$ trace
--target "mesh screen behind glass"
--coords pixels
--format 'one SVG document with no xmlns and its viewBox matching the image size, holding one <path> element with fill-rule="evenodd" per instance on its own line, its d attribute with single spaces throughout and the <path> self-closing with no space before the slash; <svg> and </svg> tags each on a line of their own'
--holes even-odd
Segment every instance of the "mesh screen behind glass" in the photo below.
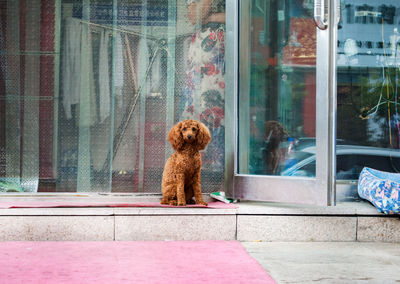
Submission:
<svg viewBox="0 0 400 284">
<path fill-rule="evenodd" d="M 1 21 L 0 118 L 0 187 L 4 192 L 9 188 L 26 191 L 89 192 L 160 192 L 162 171 L 166 160 L 173 151 L 166 138 L 171 127 L 178 121 L 188 118 L 202 120 L 211 130 L 213 140 L 203 153 L 202 185 L 204 193 L 220 190 L 223 185 L 224 167 L 224 131 L 223 122 L 224 94 L 202 86 L 217 86 L 223 89 L 224 55 L 224 25 L 202 25 L 199 16 L 196 24 L 189 23 L 187 15 L 188 5 L 185 1 L 91 1 L 87 0 L 75 1 L 22 1 L 0 0 Z M 216 1 L 212 9 L 221 9 L 224 1 Z"/>
</svg>

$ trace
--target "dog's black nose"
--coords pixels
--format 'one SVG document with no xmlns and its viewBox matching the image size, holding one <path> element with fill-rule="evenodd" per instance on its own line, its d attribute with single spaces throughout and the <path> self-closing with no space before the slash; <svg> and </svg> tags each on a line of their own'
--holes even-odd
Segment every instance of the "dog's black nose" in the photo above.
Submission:
<svg viewBox="0 0 400 284">
<path fill-rule="evenodd" d="M 191 139 L 192 136 L 190 135 L 186 136 L 189 138 L 187 139 Z"/>
</svg>

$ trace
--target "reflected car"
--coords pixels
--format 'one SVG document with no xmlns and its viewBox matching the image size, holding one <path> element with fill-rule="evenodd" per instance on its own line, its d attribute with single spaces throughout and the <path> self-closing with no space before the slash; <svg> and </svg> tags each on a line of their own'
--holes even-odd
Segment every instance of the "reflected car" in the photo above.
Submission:
<svg viewBox="0 0 400 284">
<path fill-rule="evenodd" d="M 390 172 L 400 172 L 400 150 L 396 149 L 374 147 L 354 145 L 336 145 L 336 160 L 337 166 L 336 175 L 338 180 L 357 180 L 363 167 L 370 167 L 378 170 Z M 315 177 L 316 173 L 316 147 L 314 146 L 303 147 L 300 151 L 294 152 L 285 162 L 285 169 L 279 174 L 282 176 L 290 176 Z"/>
</svg>

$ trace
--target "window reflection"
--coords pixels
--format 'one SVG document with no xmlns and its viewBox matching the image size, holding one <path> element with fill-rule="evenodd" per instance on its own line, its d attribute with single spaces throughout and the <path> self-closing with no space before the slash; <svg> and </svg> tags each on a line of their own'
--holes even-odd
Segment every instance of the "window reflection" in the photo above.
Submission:
<svg viewBox="0 0 400 284">
<path fill-rule="evenodd" d="M 242 54 L 239 61 L 243 69 L 248 65 L 250 75 L 248 79 L 244 76 L 240 77 L 241 90 L 239 94 L 239 172 L 244 174 L 275 175 L 285 175 L 287 170 L 305 158 L 301 149 L 307 145 L 315 145 L 315 91 L 316 33 L 313 18 L 313 1 L 299 1 L 265 1 L 262 6 L 259 1 L 252 1 L 251 8 L 248 12 L 251 20 L 250 37 L 245 32 L 240 34 L 241 40 L 244 44 L 250 43 L 248 55 Z"/>
<path fill-rule="evenodd" d="M 391 1 L 342 1 L 342 19 L 338 33 L 338 67 L 337 74 L 338 78 L 337 101 L 337 137 L 343 141 L 341 145 L 337 145 L 337 179 L 357 179 L 362 167 L 366 166 L 385 171 L 396 172 L 400 170 L 399 164 L 400 130 L 399 126 L 398 85 L 399 61 L 400 52 L 399 48 L 400 40 L 399 30 L 400 14 L 398 13 L 400 6 Z M 342 152 L 346 150 L 346 156 Z"/>
<path fill-rule="evenodd" d="M 264 6 L 255 0 L 249 13 L 251 20 L 250 53 L 241 57 L 248 58 L 250 75 L 248 79 L 242 76 L 240 83 L 249 87 L 240 91 L 239 128 L 239 173 L 315 177 L 315 72 L 316 58 L 315 53 L 316 39 L 315 28 L 312 18 L 312 1 L 268 1 Z M 338 31 L 337 92 L 337 179 L 357 179 L 362 167 L 367 166 L 386 171 L 396 172 L 400 171 L 400 117 L 399 113 L 400 21 L 400 6 L 390 1 L 341 1 L 342 13 Z M 275 137 L 268 124 L 277 122 L 287 134 Z M 241 33 L 241 38 L 247 37 Z"/>
</svg>

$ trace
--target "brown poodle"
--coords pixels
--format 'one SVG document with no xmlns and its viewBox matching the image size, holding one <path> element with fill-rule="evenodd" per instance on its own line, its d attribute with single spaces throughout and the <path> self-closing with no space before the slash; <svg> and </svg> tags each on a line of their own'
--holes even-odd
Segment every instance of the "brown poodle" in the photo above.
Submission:
<svg viewBox="0 0 400 284">
<path fill-rule="evenodd" d="M 286 137 L 287 139 L 288 134 L 284 128 L 279 122 L 271 120 L 265 123 L 265 129 L 264 140 L 267 146 L 267 169 L 268 174 L 276 174 L 279 165 L 281 160 L 284 156 L 280 148 L 280 144 Z"/>
<path fill-rule="evenodd" d="M 175 151 L 168 159 L 164 168 L 162 179 L 162 192 L 163 196 L 161 204 L 165 204 L 183 206 L 195 203 L 205 205 L 208 204 L 202 200 L 201 183 L 201 155 L 199 151 L 204 149 L 211 139 L 210 133 L 207 127 L 201 122 L 194 120 L 185 120 L 176 124 L 169 132 L 168 139 Z M 193 199 L 194 195 L 195 201 Z"/>
</svg>

